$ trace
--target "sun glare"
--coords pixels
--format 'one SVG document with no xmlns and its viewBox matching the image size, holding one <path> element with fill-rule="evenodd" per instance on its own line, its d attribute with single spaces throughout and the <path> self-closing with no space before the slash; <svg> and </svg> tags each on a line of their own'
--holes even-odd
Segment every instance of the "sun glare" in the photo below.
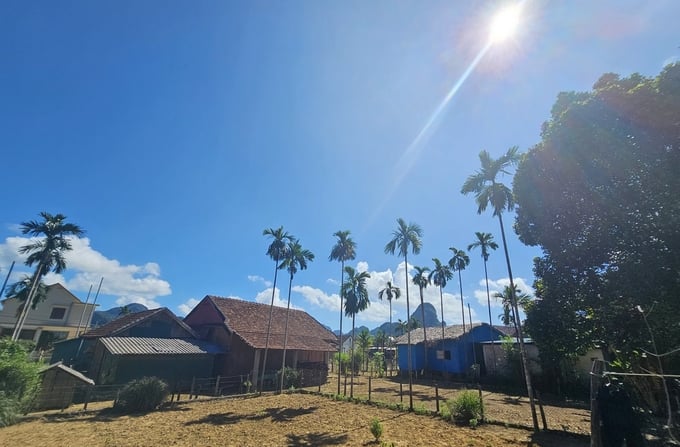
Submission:
<svg viewBox="0 0 680 447">
<path fill-rule="evenodd" d="M 507 7 L 498 12 L 491 23 L 490 30 L 490 42 L 494 43 L 502 41 L 506 39 L 514 34 L 518 26 L 520 13 L 521 11 L 520 4 L 516 4 Z"/>
</svg>

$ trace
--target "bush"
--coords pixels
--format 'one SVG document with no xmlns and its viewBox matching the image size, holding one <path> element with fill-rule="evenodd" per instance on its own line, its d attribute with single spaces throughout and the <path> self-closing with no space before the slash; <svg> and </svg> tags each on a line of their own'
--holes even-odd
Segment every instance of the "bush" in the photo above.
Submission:
<svg viewBox="0 0 680 447">
<path fill-rule="evenodd" d="M 453 420 L 458 422 L 469 423 L 474 419 L 477 422 L 482 420 L 483 408 L 482 402 L 477 392 L 469 390 L 465 390 L 457 395 L 453 400 L 447 400 L 445 404 L 449 411 Z"/>
<path fill-rule="evenodd" d="M 168 386 L 164 381 L 156 377 L 145 377 L 143 378 L 134 380 L 125 385 L 121 391 L 114 405 L 114 409 L 123 413 L 134 413 L 151 411 L 157 408 L 167 397 L 169 393 Z"/>
<path fill-rule="evenodd" d="M 283 389 L 296 388 L 300 388 L 300 382 L 301 376 L 300 372 L 295 369 L 286 367 L 283 370 Z M 277 372 L 277 382 L 280 383 L 282 369 Z"/>
<path fill-rule="evenodd" d="M 39 391 L 40 379 L 39 372 L 42 364 L 30 360 L 29 355 L 30 350 L 29 346 L 22 342 L 14 342 L 7 338 L 2 338 L 0 342 L 0 427 L 10 425 L 15 422 L 19 414 L 29 412 Z"/>
<path fill-rule="evenodd" d="M 372 433 L 377 443 L 379 441 L 383 433 L 383 427 L 379 419 L 375 418 L 371 421 L 370 429 L 371 433 Z"/>
</svg>

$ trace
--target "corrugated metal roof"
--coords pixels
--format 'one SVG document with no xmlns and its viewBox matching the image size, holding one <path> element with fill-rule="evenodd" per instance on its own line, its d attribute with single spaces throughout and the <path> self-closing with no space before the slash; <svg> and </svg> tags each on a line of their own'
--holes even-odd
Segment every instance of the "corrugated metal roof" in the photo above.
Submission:
<svg viewBox="0 0 680 447">
<path fill-rule="evenodd" d="M 99 339 L 106 349 L 113 354 L 120 355 L 158 355 L 217 354 L 225 352 L 222 348 L 209 342 L 193 339 L 163 338 L 123 337 L 104 337 Z"/>
<path fill-rule="evenodd" d="M 445 327 L 444 334 L 444 340 L 454 340 L 460 337 L 464 334 L 463 325 L 451 325 Z M 428 341 L 428 345 L 436 343 L 442 339 L 441 332 L 441 327 L 427 327 L 426 332 Z M 410 333 L 411 343 L 413 345 L 424 342 L 424 335 L 423 328 L 412 329 Z M 466 331 L 468 332 L 478 327 L 484 326 L 489 327 L 487 323 L 481 323 L 477 322 L 470 325 L 466 325 Z M 407 344 L 408 338 L 406 334 L 399 337 L 395 340 L 395 345 L 402 345 Z M 499 335 L 503 335 L 495 325 L 494 328 Z"/>
</svg>

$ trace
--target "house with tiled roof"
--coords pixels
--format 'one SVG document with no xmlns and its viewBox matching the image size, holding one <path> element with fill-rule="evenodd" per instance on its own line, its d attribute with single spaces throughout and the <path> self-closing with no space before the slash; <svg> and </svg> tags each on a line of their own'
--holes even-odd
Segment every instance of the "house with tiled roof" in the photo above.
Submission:
<svg viewBox="0 0 680 447">
<path fill-rule="evenodd" d="M 265 376 L 271 378 L 282 366 L 284 362 L 283 356 L 284 342 L 286 343 L 285 366 L 302 370 L 322 371 L 323 375 L 316 378 L 325 381 L 328 366 L 332 353 L 337 352 L 337 337 L 309 314 L 300 310 L 274 307 L 270 336 L 267 344 L 267 330 L 271 308 L 269 305 L 237 299 L 207 296 L 185 317 L 184 322 L 190 326 L 201 338 L 221 346 L 226 352 L 221 365 L 216 365 L 219 374 L 226 375 L 250 374 L 253 378 L 259 378 L 264 367 Z M 266 346 L 268 350 L 266 365 L 262 365 Z M 286 340 L 285 333 L 286 318 L 288 321 L 288 334 Z"/>
</svg>

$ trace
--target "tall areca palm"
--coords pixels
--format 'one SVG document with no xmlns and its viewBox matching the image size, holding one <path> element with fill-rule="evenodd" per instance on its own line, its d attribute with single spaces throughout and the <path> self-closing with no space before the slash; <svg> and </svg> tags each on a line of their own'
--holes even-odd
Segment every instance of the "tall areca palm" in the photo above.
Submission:
<svg viewBox="0 0 680 447">
<path fill-rule="evenodd" d="M 368 293 L 366 286 L 366 281 L 371 276 L 366 272 L 358 272 L 350 266 L 346 266 L 345 271 L 347 275 L 347 279 L 342 284 L 341 293 L 346 297 L 345 306 L 345 316 L 352 318 L 352 335 L 350 368 L 351 373 L 350 397 L 353 397 L 354 358 L 355 338 L 355 318 L 358 313 L 364 311 L 370 304 Z"/>
<path fill-rule="evenodd" d="M 512 299 L 513 295 L 509 286 L 505 286 L 501 292 L 495 292 L 494 297 L 501 300 L 503 312 L 500 316 L 502 323 L 507 326 L 512 324 L 515 328 L 516 332 L 518 330 L 519 318 L 512 305 Z M 530 301 L 530 296 L 518 289 L 516 285 L 515 286 L 514 296 L 517 301 L 518 307 L 524 308 Z"/>
<path fill-rule="evenodd" d="M 397 299 L 401 297 L 401 292 L 400 288 L 393 285 L 391 281 L 388 281 L 385 287 L 379 291 L 378 295 L 381 300 L 384 298 L 388 300 L 389 304 L 389 319 L 390 335 L 394 335 L 394 331 L 392 323 L 392 311 L 391 304 L 393 299 Z"/>
<path fill-rule="evenodd" d="M 314 261 L 314 254 L 310 251 L 303 248 L 298 240 L 294 239 L 288 243 L 287 249 L 284 255 L 282 266 L 289 272 L 289 282 L 286 317 L 285 324 L 284 335 L 283 356 L 281 372 L 280 388 L 280 392 L 283 392 L 283 385 L 284 381 L 288 332 L 288 327 L 290 308 L 292 282 L 295 275 L 299 270 L 306 270 L 308 262 Z"/>
<path fill-rule="evenodd" d="M 459 278 L 460 295 L 461 303 L 462 320 L 463 328 L 463 333 L 467 332 L 466 331 L 465 320 L 464 301 L 462 285 L 462 278 L 461 271 L 465 269 L 469 264 L 470 261 L 468 256 L 465 251 L 458 249 L 454 247 L 450 247 L 449 250 L 453 252 L 452 257 L 449 261 L 449 267 L 454 270 L 457 270 Z"/>
<path fill-rule="evenodd" d="M 478 214 L 482 213 L 491 205 L 494 217 L 498 217 L 510 283 L 513 310 L 518 314 L 517 301 L 514 295 L 515 289 L 502 216 L 503 210 L 513 211 L 515 203 L 511 189 L 499 181 L 498 176 L 503 175 L 510 175 L 510 169 L 520 161 L 521 157 L 516 146 L 508 149 L 506 153 L 497 159 L 493 159 L 488 152 L 484 150 L 480 152 L 479 156 L 481 167 L 476 173 L 469 176 L 464 183 L 460 192 L 464 194 L 474 194 L 478 209 Z M 538 422 L 534 402 L 530 373 L 527 367 L 527 356 L 522 337 L 521 325 L 518 325 L 518 335 L 520 347 L 520 353 L 532 415 L 534 430 L 538 431 Z"/>
<path fill-rule="evenodd" d="M 295 238 L 287 232 L 281 226 L 277 229 L 271 228 L 263 230 L 263 236 L 268 236 L 272 241 L 268 248 L 266 253 L 271 259 L 275 261 L 275 272 L 272 290 L 269 319 L 268 321 L 266 341 L 260 381 L 260 394 L 264 385 L 264 379 L 267 361 L 273 313 L 274 302 L 278 271 L 284 267 L 280 262 L 284 259 L 289 242 Z"/>
<path fill-rule="evenodd" d="M 422 230 L 420 226 L 414 223 L 407 224 L 401 217 L 397 220 L 398 228 L 392 233 L 393 238 L 385 245 L 384 253 L 394 255 L 396 251 L 399 256 L 403 256 L 404 261 L 406 296 L 407 314 L 407 322 L 410 317 L 410 311 L 408 281 L 408 252 L 410 247 L 412 254 L 419 254 L 422 247 Z M 412 364 L 410 330 L 407 333 L 407 362 L 409 382 L 409 409 L 413 411 L 412 384 Z"/>
<path fill-rule="evenodd" d="M 39 221 L 33 220 L 21 223 L 22 234 L 41 239 L 32 239 L 30 243 L 19 248 L 19 253 L 28 254 L 25 264 L 30 267 L 37 264 L 32 277 L 33 281 L 25 303 L 32 303 L 41 278 L 51 270 L 55 273 L 61 273 L 66 268 L 65 253 L 73 249 L 69 237 L 78 237 L 84 234 L 84 230 L 76 224 L 66 223 L 66 216 L 59 214 L 53 215 L 46 212 L 41 212 Z M 14 341 L 18 339 L 27 317 L 31 305 L 25 305 L 14 330 L 12 337 Z"/>
<path fill-rule="evenodd" d="M 340 340 L 338 348 L 338 358 L 341 358 L 342 352 L 342 339 L 343 335 L 342 331 L 343 315 L 343 302 L 342 285 L 344 284 L 345 262 L 346 261 L 354 260 L 356 256 L 356 243 L 351 239 L 349 230 L 338 231 L 333 234 L 337 239 L 336 243 L 333 247 L 329 256 L 329 261 L 340 261 L 341 265 L 341 274 L 340 309 L 340 321 L 339 334 Z M 341 387 L 340 374 L 340 367 L 338 370 L 337 393 L 339 396 Z"/>
<path fill-rule="evenodd" d="M 448 281 L 452 279 L 453 274 L 448 265 L 444 264 L 437 258 L 431 258 L 435 265 L 430 273 L 428 278 L 434 285 L 439 287 L 440 295 L 441 317 L 442 343 L 444 339 L 445 323 L 444 319 L 443 300 L 443 289 L 446 285 Z"/>
<path fill-rule="evenodd" d="M 489 250 L 495 250 L 498 248 L 498 244 L 493 239 L 493 235 L 489 233 L 479 232 L 475 232 L 476 240 L 472 243 L 468 245 L 467 250 L 469 251 L 475 248 L 480 248 L 482 257 L 484 262 L 485 277 L 488 309 L 489 325 L 493 327 L 491 312 L 490 297 L 487 264 L 490 255 Z"/>
<path fill-rule="evenodd" d="M 427 273 L 430 269 L 427 267 L 414 266 L 415 273 L 412 279 L 414 285 L 417 285 L 419 289 L 421 315 L 421 319 L 423 326 L 424 348 L 424 369 L 427 370 L 428 363 L 427 354 L 427 338 L 425 316 L 423 291 L 429 284 L 429 280 Z"/>
</svg>

